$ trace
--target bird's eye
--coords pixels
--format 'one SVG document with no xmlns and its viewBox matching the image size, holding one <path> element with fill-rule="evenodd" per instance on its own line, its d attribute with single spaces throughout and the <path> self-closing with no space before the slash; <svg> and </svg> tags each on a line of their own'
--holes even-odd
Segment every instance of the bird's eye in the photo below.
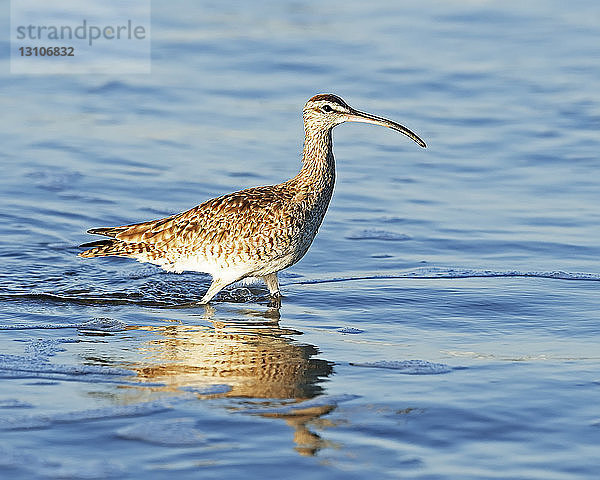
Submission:
<svg viewBox="0 0 600 480">
<path fill-rule="evenodd" d="M 322 106 L 321 109 L 324 112 L 329 113 L 333 111 L 333 109 L 330 105 L 326 104 Z"/>
</svg>

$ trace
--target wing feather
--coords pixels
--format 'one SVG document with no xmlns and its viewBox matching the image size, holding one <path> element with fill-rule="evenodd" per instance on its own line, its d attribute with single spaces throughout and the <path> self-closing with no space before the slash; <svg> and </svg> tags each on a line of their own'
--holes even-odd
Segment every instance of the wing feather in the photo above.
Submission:
<svg viewBox="0 0 600 480">
<path fill-rule="evenodd" d="M 278 186 L 252 188 L 209 200 L 189 210 L 162 219 L 121 226 L 96 228 L 88 230 L 89 233 L 107 236 L 128 244 L 144 244 L 153 249 L 165 252 L 171 248 L 189 250 L 205 244 L 226 243 L 245 238 L 249 241 L 257 235 L 267 233 L 264 229 L 281 223 L 286 205 L 290 205 L 289 193 Z M 273 222 L 265 222 L 266 217 L 272 217 Z"/>
</svg>

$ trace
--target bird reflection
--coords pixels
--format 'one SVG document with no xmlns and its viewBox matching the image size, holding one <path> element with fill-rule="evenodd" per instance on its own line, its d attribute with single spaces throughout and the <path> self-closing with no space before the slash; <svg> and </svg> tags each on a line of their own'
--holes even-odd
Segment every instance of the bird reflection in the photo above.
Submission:
<svg viewBox="0 0 600 480">
<path fill-rule="evenodd" d="M 303 401 L 324 393 L 321 384 L 333 371 L 331 363 L 315 357 L 319 352 L 315 346 L 299 343 L 290 337 L 303 333 L 279 327 L 279 309 L 271 307 L 265 311 L 243 310 L 243 318 L 238 320 L 215 319 L 213 307 L 207 306 L 200 325 L 192 325 L 173 322 L 161 327 L 140 326 L 135 328 L 153 332 L 157 336 L 144 344 L 145 362 L 127 367 L 136 371 L 140 380 L 165 384 L 167 389 L 178 390 L 184 387 L 194 387 L 217 384 L 228 384 L 232 389 L 223 396 L 265 399 L 262 404 L 271 405 L 281 404 L 277 399 Z M 304 409 L 298 409 L 293 413 L 280 415 L 295 431 L 296 450 L 303 455 L 313 455 L 326 444 L 318 435 L 310 431 L 307 425 L 336 407 L 325 405 Z"/>
</svg>

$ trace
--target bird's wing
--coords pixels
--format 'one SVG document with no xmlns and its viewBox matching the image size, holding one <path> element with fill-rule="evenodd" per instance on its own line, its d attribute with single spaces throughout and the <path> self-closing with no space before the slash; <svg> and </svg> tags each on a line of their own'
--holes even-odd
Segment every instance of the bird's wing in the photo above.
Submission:
<svg viewBox="0 0 600 480">
<path fill-rule="evenodd" d="M 141 223 L 112 227 L 95 228 L 88 231 L 90 233 L 104 235 L 128 243 L 151 245 L 161 251 L 174 246 L 185 249 L 206 243 L 219 243 L 227 239 L 249 237 L 255 235 L 272 222 L 266 222 L 267 217 L 273 216 L 274 212 L 281 211 L 281 204 L 285 202 L 285 194 L 280 190 L 273 187 L 256 187 L 209 200 L 187 211 L 161 219 Z"/>
</svg>

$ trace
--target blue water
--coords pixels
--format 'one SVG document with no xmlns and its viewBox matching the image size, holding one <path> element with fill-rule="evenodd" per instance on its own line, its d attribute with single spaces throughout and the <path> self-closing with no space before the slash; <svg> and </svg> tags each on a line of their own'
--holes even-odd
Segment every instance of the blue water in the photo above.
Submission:
<svg viewBox="0 0 600 480">
<path fill-rule="evenodd" d="M 1 57 L 0 242 L 2 269 L 0 299 L 0 476 L 15 478 L 264 478 L 357 479 L 372 478 L 457 479 L 596 479 L 600 468 L 600 214 L 599 171 L 600 9 L 595 1 L 564 2 L 373 2 L 152 2 L 152 75 L 10 76 L 7 47 Z M 263 285 L 232 286 L 207 309 L 196 305 L 210 282 L 203 274 L 171 274 L 125 259 L 82 259 L 75 256 L 88 228 L 147 220 L 184 210 L 214 196 L 253 185 L 279 183 L 297 173 L 302 142 L 301 107 L 309 97 L 320 92 L 335 92 L 356 108 L 394 119 L 418 133 L 429 145 L 425 151 L 393 131 L 362 124 L 341 125 L 334 131 L 338 181 L 330 210 L 306 258 L 280 275 L 284 297 L 280 311 L 268 307 Z"/>
</svg>

